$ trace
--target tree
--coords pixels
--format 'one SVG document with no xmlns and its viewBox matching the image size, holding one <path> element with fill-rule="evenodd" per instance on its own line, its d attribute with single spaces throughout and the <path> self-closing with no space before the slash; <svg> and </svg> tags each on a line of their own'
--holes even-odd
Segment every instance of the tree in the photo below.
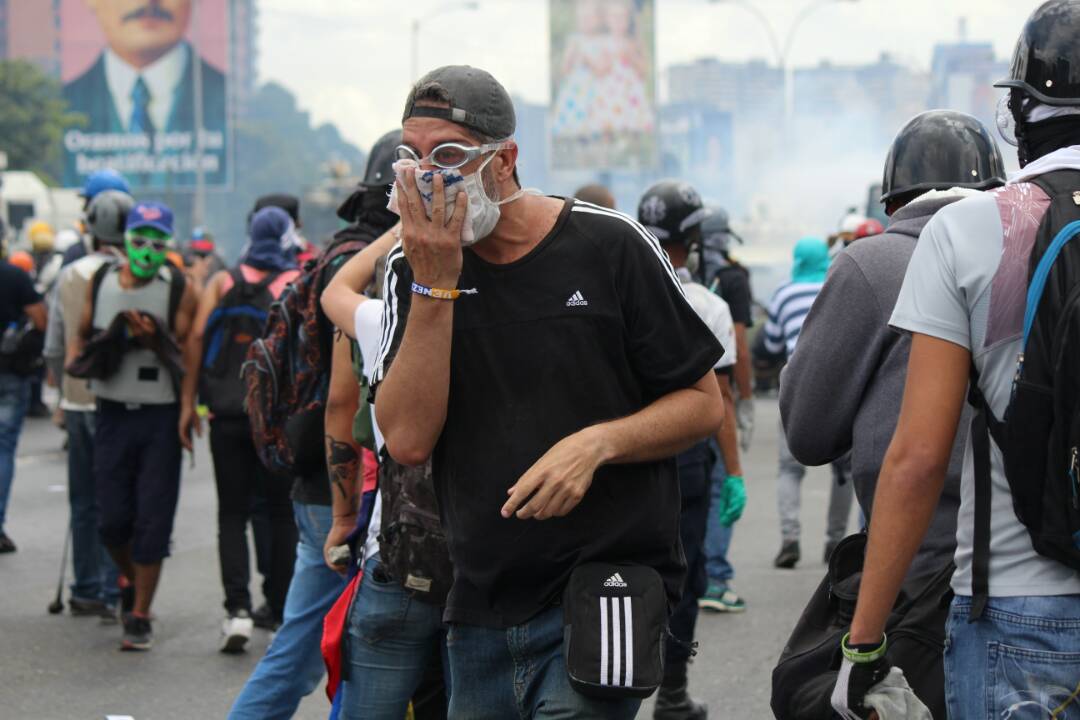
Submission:
<svg viewBox="0 0 1080 720">
<path fill-rule="evenodd" d="M 85 124 L 86 120 L 82 115 L 68 112 L 59 81 L 47 75 L 32 63 L 22 60 L 0 60 L 0 150 L 7 152 L 9 167 L 35 171 L 47 181 L 55 182 L 61 173 L 62 134 L 66 126 Z"/>
</svg>

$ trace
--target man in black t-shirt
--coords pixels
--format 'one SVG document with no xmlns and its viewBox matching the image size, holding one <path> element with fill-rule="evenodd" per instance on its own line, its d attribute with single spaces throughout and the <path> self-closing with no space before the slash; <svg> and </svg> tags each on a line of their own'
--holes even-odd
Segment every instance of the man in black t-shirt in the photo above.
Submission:
<svg viewBox="0 0 1080 720">
<path fill-rule="evenodd" d="M 444 529 L 456 571 L 447 605 L 452 718 L 561 717 L 633 718 L 638 700 L 595 700 L 572 691 L 564 667 L 562 610 L 557 604 L 573 567 L 591 561 L 631 562 L 656 568 L 674 606 L 686 571 L 678 533 L 680 499 L 673 455 L 717 431 L 723 419 L 723 403 L 712 370 L 724 350 L 687 302 L 680 283 L 655 238 L 625 215 L 571 200 L 521 193 L 516 180 L 513 106 L 504 88 L 488 72 L 454 65 L 432 71 L 417 83 L 406 102 L 400 158 L 394 202 L 403 216 L 402 244 L 388 255 L 384 338 L 375 370 L 376 412 L 390 455 L 412 466 L 431 457 Z M 421 198 L 417 186 L 434 168 L 432 192 Z M 461 189 L 449 211 L 444 200 L 446 187 Z"/>
<path fill-rule="evenodd" d="M 19 361 L 15 347 L 20 330 L 28 318 L 37 330 L 44 331 L 46 323 L 46 310 L 43 300 L 33 286 L 33 282 L 28 273 L 0 259 L 0 354 L 0 553 L 15 552 L 16 546 L 3 530 L 7 505 L 13 480 L 16 448 L 30 400 L 30 376 L 16 372 Z"/>
</svg>

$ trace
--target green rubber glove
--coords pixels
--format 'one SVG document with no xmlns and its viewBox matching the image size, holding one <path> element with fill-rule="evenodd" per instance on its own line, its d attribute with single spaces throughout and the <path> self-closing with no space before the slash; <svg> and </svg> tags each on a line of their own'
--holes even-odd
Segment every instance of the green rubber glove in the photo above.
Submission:
<svg viewBox="0 0 1080 720">
<path fill-rule="evenodd" d="M 728 476 L 725 481 L 722 493 L 723 502 L 720 512 L 720 521 L 723 526 L 729 527 L 740 518 L 746 506 L 747 496 L 743 477 L 738 476 Z"/>
</svg>

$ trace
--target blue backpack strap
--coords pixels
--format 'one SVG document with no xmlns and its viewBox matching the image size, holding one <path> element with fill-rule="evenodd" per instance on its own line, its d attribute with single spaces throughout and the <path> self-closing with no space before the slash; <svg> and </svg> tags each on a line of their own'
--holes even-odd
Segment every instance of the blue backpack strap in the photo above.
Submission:
<svg viewBox="0 0 1080 720">
<path fill-rule="evenodd" d="M 1073 221 L 1062 228 L 1055 237 L 1040 260 L 1032 276 L 1027 295 L 1023 329 L 1022 349 L 1026 349 L 1027 342 L 1034 322 L 1036 311 L 1041 300 L 1050 271 L 1065 245 L 1080 233 L 1080 221 Z"/>
</svg>

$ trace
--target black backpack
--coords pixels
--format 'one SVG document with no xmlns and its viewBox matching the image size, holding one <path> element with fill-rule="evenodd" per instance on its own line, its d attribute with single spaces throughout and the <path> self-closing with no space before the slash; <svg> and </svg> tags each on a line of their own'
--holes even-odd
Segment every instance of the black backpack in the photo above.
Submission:
<svg viewBox="0 0 1080 720">
<path fill-rule="evenodd" d="M 208 318 L 204 334 L 202 369 L 199 380 L 199 399 L 208 406 L 213 415 L 221 417 L 239 417 L 244 415 L 245 386 L 241 379 L 241 368 L 246 360 L 249 346 L 256 339 L 262 336 L 270 308 L 274 298 L 269 287 L 281 273 L 269 273 L 257 283 L 247 282 L 238 267 L 228 271 L 233 283 Z"/>
<path fill-rule="evenodd" d="M 817 720 L 834 717 L 830 701 L 842 660 L 840 643 L 853 618 L 864 563 L 867 535 L 860 533 L 843 539 L 831 555 L 827 573 L 808 603 L 785 646 L 772 675 L 771 707 L 777 720 Z M 946 622 L 952 595 L 949 585 L 954 569 L 952 561 L 944 561 L 940 568 L 906 578 L 886 624 L 889 663 L 904 670 L 905 676 L 916 695 L 931 711 L 933 718 L 944 718 L 946 713 L 943 661 Z"/>
<path fill-rule="evenodd" d="M 36 328 L 30 320 L 25 318 L 20 321 L 10 323 L 0 335 L 0 371 L 24 377 L 37 374 L 44 366 L 43 354 L 45 337 L 44 333 Z"/>
<path fill-rule="evenodd" d="M 1022 340 L 1010 401 L 1002 420 L 997 420 L 978 387 L 978 374 L 973 365 L 968 399 L 977 411 L 972 422 L 975 487 L 975 515 L 971 619 L 980 618 L 988 595 L 991 495 L 990 437 L 1001 450 L 1016 516 L 1028 531 L 1036 552 L 1080 571 L 1080 336 L 1080 242 L 1074 241 L 1080 233 L 1080 171 L 1068 170 L 1049 173 L 1029 181 L 1046 192 L 1052 201 L 1039 227 L 1030 257 L 1028 288 Z"/>
<path fill-rule="evenodd" d="M 440 520 L 430 461 L 420 466 L 406 466 L 394 461 L 385 450 L 381 456 L 378 471 L 378 482 L 382 505 L 381 525 L 378 538 L 381 567 L 415 597 L 425 603 L 440 606 L 444 604 L 453 581 L 453 570 Z"/>
</svg>

